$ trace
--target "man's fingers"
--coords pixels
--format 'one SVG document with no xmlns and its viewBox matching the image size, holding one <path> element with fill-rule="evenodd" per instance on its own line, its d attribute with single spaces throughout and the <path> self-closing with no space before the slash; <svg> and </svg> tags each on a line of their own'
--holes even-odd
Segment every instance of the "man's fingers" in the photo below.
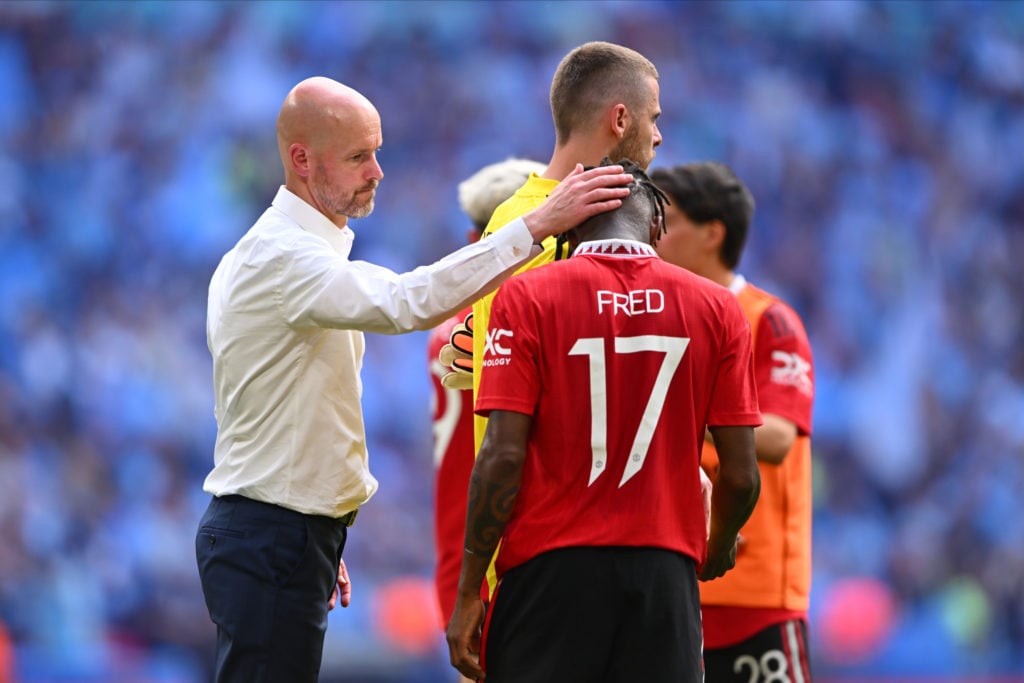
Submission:
<svg viewBox="0 0 1024 683">
<path fill-rule="evenodd" d="M 570 179 L 583 173 L 584 172 L 584 168 L 583 164 L 577 163 L 575 165 L 568 175 L 564 178 L 562 182 L 564 182 Z"/>
<path fill-rule="evenodd" d="M 604 176 L 623 176 L 628 179 L 626 182 L 632 182 L 632 176 L 623 172 L 623 166 L 615 164 L 606 166 L 600 166 L 584 171 L 582 164 L 576 164 L 573 170 L 564 178 L 562 182 L 580 181 L 586 182 Z M 621 184 L 621 177 L 618 182 Z"/>
<path fill-rule="evenodd" d="M 474 681 L 484 678 L 484 672 L 480 667 L 478 661 L 478 654 L 471 651 L 467 650 L 465 655 L 460 657 L 458 663 L 454 663 L 455 667 L 461 674 Z"/>
<path fill-rule="evenodd" d="M 609 179 L 614 178 L 614 181 L 600 182 L 596 179 L 590 183 L 581 186 L 583 189 L 583 198 L 588 205 L 597 202 L 606 202 L 614 200 L 620 200 L 630 194 L 630 190 L 626 185 L 633 178 L 627 174 L 624 176 L 603 176 L 602 179 Z M 617 180 L 620 178 L 628 179 L 624 181 Z"/>
<path fill-rule="evenodd" d="M 450 658 L 450 663 L 463 675 L 473 680 L 483 678 L 484 673 L 479 664 L 479 638 L 471 638 L 469 642 L 458 639 L 454 641 L 449 640 Z"/>
<path fill-rule="evenodd" d="M 479 663 L 479 653 L 481 646 L 481 627 L 484 620 L 485 608 L 479 596 L 466 604 L 460 597 L 457 601 L 445 634 L 449 648 L 450 662 L 461 674 L 472 680 L 478 680 L 484 678 L 484 673 Z"/>
<path fill-rule="evenodd" d="M 621 199 L 629 195 L 630 191 L 627 186 L 634 181 L 633 176 L 622 172 L 622 166 L 597 167 L 581 173 L 572 172 L 564 182 L 567 194 L 571 190 L 578 192 L 582 203 L 572 208 L 579 219 L 577 223 L 599 213 L 615 209 L 621 206 Z"/>
<path fill-rule="evenodd" d="M 582 165 L 578 166 L 558 184 L 551 196 L 557 196 L 576 191 L 580 192 L 589 200 L 596 200 L 601 201 L 625 196 L 629 194 L 628 185 L 634 181 L 633 176 L 623 172 L 623 168 L 619 165 L 596 167 L 582 172 Z"/>
<path fill-rule="evenodd" d="M 631 174 L 622 173 L 622 167 L 617 165 L 598 167 L 583 172 L 579 164 L 553 191 L 541 206 L 523 215 L 523 219 L 536 241 L 572 228 L 595 215 L 621 206 L 621 199 L 629 195 L 628 184 L 634 181 Z"/>
<path fill-rule="evenodd" d="M 621 206 L 623 200 L 616 198 L 601 201 L 589 202 L 581 212 L 581 217 L 580 222 L 598 214 L 616 209 Z"/>
<path fill-rule="evenodd" d="M 623 188 L 634 181 L 633 175 L 624 172 L 623 167 L 618 165 L 612 165 L 593 168 L 579 173 L 573 172 L 563 181 L 568 187 L 577 184 L 582 185 L 588 190 L 596 188 L 618 186 Z"/>
<path fill-rule="evenodd" d="M 351 601 L 352 585 L 344 562 L 342 559 L 339 564 L 339 572 L 336 589 L 339 593 L 339 600 L 342 607 L 348 607 Z"/>
</svg>

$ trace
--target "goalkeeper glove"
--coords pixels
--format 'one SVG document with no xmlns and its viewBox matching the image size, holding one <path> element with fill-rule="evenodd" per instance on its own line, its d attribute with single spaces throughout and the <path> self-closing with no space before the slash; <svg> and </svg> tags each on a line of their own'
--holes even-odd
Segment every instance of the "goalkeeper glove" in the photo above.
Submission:
<svg viewBox="0 0 1024 683">
<path fill-rule="evenodd" d="M 473 314 L 471 311 L 462 322 L 454 327 L 448 343 L 442 347 L 439 353 L 439 361 L 448 371 L 441 378 L 442 385 L 447 388 L 461 390 L 471 389 L 473 384 Z"/>
</svg>

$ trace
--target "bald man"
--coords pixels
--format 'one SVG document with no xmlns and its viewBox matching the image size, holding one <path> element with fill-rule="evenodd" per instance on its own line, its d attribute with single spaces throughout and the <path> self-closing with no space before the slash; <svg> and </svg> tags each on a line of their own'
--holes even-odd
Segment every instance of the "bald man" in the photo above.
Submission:
<svg viewBox="0 0 1024 683">
<path fill-rule="evenodd" d="M 268 209 L 219 263 L 209 286 L 207 340 L 213 359 L 217 434 L 213 467 L 203 486 L 213 498 L 199 525 L 196 541 L 197 562 L 209 613 L 217 628 L 216 682 L 301 682 L 318 680 L 328 611 L 338 602 L 347 607 L 352 594 L 342 557 L 349 526 L 379 486 L 369 470 L 362 411 L 360 373 L 366 331 L 390 334 L 429 329 L 495 287 L 540 250 L 535 244 L 596 214 L 619 206 L 630 178 L 619 166 L 586 171 L 578 165 L 545 203 L 494 237 L 466 246 L 437 262 L 403 274 L 348 258 L 354 236 L 347 219 L 369 216 L 383 172 L 375 156 L 382 143 L 381 120 L 372 103 L 354 89 L 324 77 L 304 79 L 286 96 L 276 124 L 285 181 Z"/>
</svg>

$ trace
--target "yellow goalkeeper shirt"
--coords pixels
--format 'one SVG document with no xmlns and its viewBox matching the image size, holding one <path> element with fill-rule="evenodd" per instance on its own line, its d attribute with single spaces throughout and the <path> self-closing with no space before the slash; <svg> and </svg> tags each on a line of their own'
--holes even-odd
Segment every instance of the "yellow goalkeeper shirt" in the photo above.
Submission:
<svg viewBox="0 0 1024 683">
<path fill-rule="evenodd" d="M 532 172 L 530 177 L 511 197 L 496 208 L 483 234 L 484 239 L 517 218 L 541 205 L 558 184 L 558 180 L 544 179 Z M 474 326 L 473 347 L 473 397 L 475 402 L 478 394 L 482 364 L 492 302 L 497 290 L 473 303 Z M 548 263 L 554 260 L 556 239 L 550 236 L 542 243 L 544 250 L 540 255 L 525 264 L 516 274 Z M 475 444 L 474 453 L 478 453 L 486 429 L 487 419 L 478 415 L 474 415 L 474 432 Z"/>
</svg>

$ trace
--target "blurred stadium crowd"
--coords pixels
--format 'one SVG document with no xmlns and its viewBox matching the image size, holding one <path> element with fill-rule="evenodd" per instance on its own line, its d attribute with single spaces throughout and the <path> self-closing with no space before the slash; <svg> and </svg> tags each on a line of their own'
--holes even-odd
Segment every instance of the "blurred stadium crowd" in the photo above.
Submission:
<svg viewBox="0 0 1024 683">
<path fill-rule="evenodd" d="M 405 270 L 459 247 L 467 224 L 457 207 L 455 185 L 481 166 L 514 155 L 546 161 L 554 140 L 546 96 L 555 65 L 569 49 L 590 39 L 610 40 L 643 51 L 661 70 L 663 144 L 653 166 L 708 158 L 728 162 L 751 187 L 759 205 L 741 273 L 790 300 L 806 322 L 817 364 L 815 562 L 811 639 L 817 676 L 1024 677 L 1024 267 L 1024 2 L 640 2 L 596 2 L 7 2 L 0 5 L 0 397 L 0 621 L 14 646 L 13 681 L 205 681 L 215 637 L 203 606 L 194 559 L 194 528 L 208 500 L 200 486 L 211 464 L 214 432 L 210 358 L 205 346 L 206 287 L 218 258 L 267 206 L 282 177 L 272 131 L 279 104 L 292 84 L 309 75 L 329 75 L 362 91 L 378 106 L 384 122 L 383 178 L 374 215 L 356 222 L 355 257 Z M 450 681 L 426 579 L 432 570 L 430 433 L 424 333 L 369 338 L 364 379 L 371 465 L 382 485 L 353 528 L 345 555 L 355 586 L 353 607 L 333 613 L 323 668 L 325 681 Z"/>
</svg>

